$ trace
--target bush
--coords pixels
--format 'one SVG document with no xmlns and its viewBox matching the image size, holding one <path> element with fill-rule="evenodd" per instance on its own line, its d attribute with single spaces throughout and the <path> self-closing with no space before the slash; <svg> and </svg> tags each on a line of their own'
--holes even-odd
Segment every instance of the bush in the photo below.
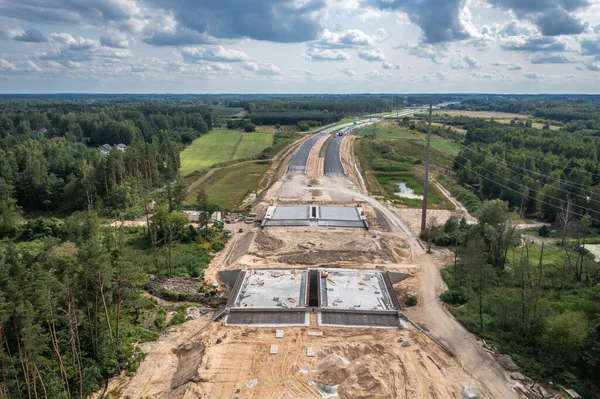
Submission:
<svg viewBox="0 0 600 399">
<path fill-rule="evenodd" d="M 470 298 L 470 294 L 469 289 L 463 286 L 458 286 L 460 287 L 455 287 L 445 292 L 440 295 L 440 299 L 445 303 L 453 305 L 462 305 L 468 302 Z"/>
<path fill-rule="evenodd" d="M 418 298 L 417 297 L 413 295 L 409 295 L 409 297 L 408 295 L 405 301 L 406 305 L 406 306 L 411 307 L 416 306 L 418 302 Z"/>
<path fill-rule="evenodd" d="M 244 126 L 244 131 L 247 132 L 255 132 L 256 130 L 256 125 L 252 123 L 249 123 Z"/>
<path fill-rule="evenodd" d="M 547 225 L 543 225 L 539 228 L 538 233 L 539 234 L 541 238 L 542 237 L 546 238 L 550 236 L 550 229 Z"/>
</svg>

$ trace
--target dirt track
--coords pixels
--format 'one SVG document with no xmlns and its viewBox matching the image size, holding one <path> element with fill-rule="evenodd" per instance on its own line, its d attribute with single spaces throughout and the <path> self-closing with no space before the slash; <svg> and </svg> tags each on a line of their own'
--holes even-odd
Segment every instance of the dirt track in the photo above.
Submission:
<svg viewBox="0 0 600 399">
<path fill-rule="evenodd" d="M 273 228 L 263 231 L 256 229 L 235 235 L 222 252 L 217 255 L 205 273 L 207 280 L 217 280 L 219 271 L 248 267 L 305 267 L 309 265 L 333 265 L 357 268 L 381 268 L 409 273 L 412 277 L 397 285 L 402 292 L 417 292 L 420 305 L 406 311 L 407 315 L 455 353 L 454 357 L 413 327 L 403 331 L 395 329 L 317 328 L 326 334 L 320 338 L 306 337 L 307 328 L 286 328 L 283 340 L 274 339 L 274 329 L 226 327 L 214 322 L 200 335 L 190 338 L 206 320 L 191 321 L 176 327 L 156 342 L 141 347 L 147 356 L 134 378 L 121 377 L 111 381 L 109 389 L 119 397 L 142 398 L 322 398 L 317 385 L 338 385 L 339 396 L 345 398 L 462 398 L 465 389 L 472 389 L 487 398 L 519 398 L 512 388 L 513 384 L 492 356 L 483 350 L 475 338 L 450 315 L 438 298 L 445 287 L 439 272 L 444 254 L 427 255 L 407 222 L 395 212 L 360 190 L 359 177 L 355 174 L 351 178 L 323 176 L 316 149 L 309 160 L 309 175 L 285 176 L 267 191 L 257 208 L 261 209 L 271 202 L 304 204 L 310 201 L 333 204 L 363 202 L 369 218 L 381 220 L 385 226 L 376 226 L 369 232 L 353 229 Z M 342 152 L 344 165 L 354 167 L 351 140 L 347 140 Z M 268 355 L 269 344 L 279 343 L 279 354 Z M 306 357 L 306 346 L 314 347 L 317 357 Z M 214 343 L 226 330 L 230 334 L 221 345 Z M 398 341 L 399 336 L 409 340 L 410 346 L 405 348 Z M 311 328 L 316 329 L 316 320 L 312 317 Z"/>
</svg>

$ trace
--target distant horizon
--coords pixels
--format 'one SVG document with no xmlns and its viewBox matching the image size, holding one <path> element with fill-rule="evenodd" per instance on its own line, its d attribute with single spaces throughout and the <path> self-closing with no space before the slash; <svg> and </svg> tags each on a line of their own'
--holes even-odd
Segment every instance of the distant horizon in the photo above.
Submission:
<svg viewBox="0 0 600 399">
<path fill-rule="evenodd" d="M 183 92 L 179 93 L 175 92 L 35 92 L 15 93 L 0 93 L 0 96 L 48 96 L 71 95 L 120 95 L 125 96 L 130 95 L 134 96 L 151 95 L 169 95 L 182 96 L 186 95 L 199 96 L 212 96 L 259 95 L 294 96 L 363 96 L 361 95 L 376 96 L 409 95 L 411 96 L 428 95 L 479 96 L 571 96 L 600 96 L 600 92 L 596 93 L 554 92 L 524 93 L 481 92 L 359 92 L 350 93 L 336 92 L 291 92 L 287 93 L 283 92 L 208 92 L 204 93 L 196 92 Z"/>
</svg>

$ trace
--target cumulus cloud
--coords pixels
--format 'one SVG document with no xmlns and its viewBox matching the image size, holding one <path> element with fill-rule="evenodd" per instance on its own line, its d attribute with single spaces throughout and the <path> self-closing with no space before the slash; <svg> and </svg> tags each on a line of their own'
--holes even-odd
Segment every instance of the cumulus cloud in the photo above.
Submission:
<svg viewBox="0 0 600 399">
<path fill-rule="evenodd" d="M 396 49 L 403 49 L 407 50 L 409 54 L 419 58 L 430 59 L 433 63 L 437 64 L 441 64 L 448 54 L 448 46 L 443 44 L 438 44 L 436 45 L 405 45 L 396 47 Z"/>
<path fill-rule="evenodd" d="M 340 33 L 332 32 L 327 29 L 325 29 L 318 40 L 312 44 L 314 47 L 336 49 L 362 47 L 374 45 L 375 40 L 360 30 L 356 29 L 351 29 Z"/>
<path fill-rule="evenodd" d="M 528 79 L 535 80 L 542 79 L 543 77 L 544 76 L 538 73 L 527 73 L 523 75 L 523 76 Z"/>
<path fill-rule="evenodd" d="M 241 65 L 242 68 L 246 70 L 254 73 L 258 75 L 264 75 L 268 76 L 281 74 L 280 69 L 275 65 L 270 63 L 248 62 Z"/>
<path fill-rule="evenodd" d="M 588 70 L 595 72 L 600 72 L 600 64 L 596 62 L 591 62 L 593 63 L 589 63 L 585 64 L 585 68 Z"/>
<path fill-rule="evenodd" d="M 325 49 L 313 48 L 309 48 L 305 54 L 305 57 L 311 61 L 342 61 L 350 59 L 348 54 L 340 50 Z"/>
<path fill-rule="evenodd" d="M 12 63 L 0 58 L 0 70 L 8 71 L 12 71 L 16 70 L 16 66 Z"/>
<path fill-rule="evenodd" d="M 501 48 L 509 51 L 532 52 L 564 52 L 567 48 L 565 42 L 559 39 L 552 37 L 531 36 L 529 37 L 519 36 L 517 37 L 512 37 L 501 43 Z"/>
<path fill-rule="evenodd" d="M 532 64 L 555 64 L 574 63 L 575 61 L 568 57 L 562 54 L 557 54 L 539 53 L 541 54 L 536 54 L 529 59 Z"/>
<path fill-rule="evenodd" d="M 47 40 L 47 39 L 43 34 L 43 33 L 36 29 L 28 29 L 21 34 L 14 36 L 14 40 L 18 41 L 27 42 L 39 43 L 48 41 Z"/>
<path fill-rule="evenodd" d="M 355 71 L 349 68 L 343 67 L 338 68 L 338 70 L 343 74 L 349 76 L 356 76 L 357 74 Z"/>
<path fill-rule="evenodd" d="M 78 1 L 46 0 L 42 1 L 36 0 L 20 0 L 9 2 L 0 2 L 0 15 L 33 22 L 46 24 L 51 23 L 67 23 L 81 25 L 87 24 L 98 25 L 104 25 L 110 21 L 119 22 L 125 21 L 137 15 L 140 11 L 136 2 L 125 0 L 92 0 Z"/>
<path fill-rule="evenodd" d="M 123 49 L 127 49 L 129 46 L 129 42 L 125 36 L 125 35 L 120 32 L 111 32 L 101 36 L 100 43 L 102 46 L 107 47 Z"/>
<path fill-rule="evenodd" d="M 500 61 L 490 64 L 494 67 L 505 67 L 509 70 L 523 70 L 523 66 L 521 64 L 515 63 L 509 63 Z"/>
<path fill-rule="evenodd" d="M 156 46 L 182 46 L 189 45 L 210 44 L 215 43 L 215 40 L 206 34 L 185 28 L 179 28 L 154 31 L 147 36 L 142 38 L 142 42 Z"/>
<path fill-rule="evenodd" d="M 246 38 L 276 42 L 302 42 L 317 39 L 319 33 L 322 29 L 322 11 L 326 4 L 324 0 L 308 0 L 300 2 L 293 0 L 280 0 L 276 1 L 266 0 L 173 0 L 169 1 L 159 0 L 148 0 L 150 4 L 173 15 L 179 27 L 206 34 L 213 37 L 227 39 Z"/>
<path fill-rule="evenodd" d="M 383 52 L 380 48 L 375 48 L 377 49 L 367 50 L 362 50 L 358 52 L 358 57 L 366 61 L 372 62 L 379 61 L 384 61 L 386 58 Z"/>
<path fill-rule="evenodd" d="M 382 68 L 385 69 L 393 69 L 393 65 L 387 62 L 383 62 L 382 64 Z"/>
<path fill-rule="evenodd" d="M 479 69 L 483 67 L 478 61 L 468 54 L 466 54 L 461 57 L 455 60 L 450 63 L 450 68 L 460 70 L 463 69 Z"/>
<path fill-rule="evenodd" d="M 540 28 L 541 33 L 545 36 L 572 35 L 581 33 L 587 28 L 588 24 L 580 21 L 573 13 L 586 9 L 591 4 L 589 0 L 487 0 L 490 4 L 501 9 L 514 12 L 517 17 L 524 20 L 528 20 L 536 24 Z"/>
<path fill-rule="evenodd" d="M 179 51 L 181 55 L 186 62 L 196 62 L 200 60 L 216 62 L 238 62 L 249 61 L 250 57 L 242 51 L 230 49 L 226 49 L 222 46 L 216 46 L 208 48 L 186 47 Z"/>
<path fill-rule="evenodd" d="M 457 41 L 467 39 L 473 36 L 476 31 L 472 24 L 467 0 L 363 0 L 363 5 L 367 7 L 371 7 L 382 10 L 401 12 L 407 14 L 411 21 L 418 25 L 422 31 L 424 42 L 429 43 L 436 43 Z"/>
<path fill-rule="evenodd" d="M 381 28 L 376 32 L 374 36 L 374 40 L 379 43 L 382 42 L 386 41 L 391 35 L 384 30 L 386 29 Z"/>
</svg>

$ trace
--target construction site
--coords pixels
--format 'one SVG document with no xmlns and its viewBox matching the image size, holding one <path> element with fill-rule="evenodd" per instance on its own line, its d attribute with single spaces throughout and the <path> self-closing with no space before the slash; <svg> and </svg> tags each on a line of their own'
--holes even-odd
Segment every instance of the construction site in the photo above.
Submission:
<svg viewBox="0 0 600 399">
<path fill-rule="evenodd" d="M 206 282 L 221 285 L 227 298 L 226 306 L 208 315 L 172 328 L 156 342 L 139 345 L 146 357 L 133 377 L 121 376 L 110 381 L 108 392 L 123 398 L 468 398 L 521 398 L 525 383 L 515 382 L 477 340 L 452 318 L 439 302 L 439 293 L 445 288 L 437 266 L 449 261 L 449 253 L 425 254 L 423 243 L 397 213 L 367 194 L 352 149 L 354 136 L 336 136 L 337 157 L 343 168 L 335 173 L 325 174 L 327 148 L 339 127 L 307 138 L 284 154 L 272 168 L 273 184 L 257 198 L 253 208 L 259 222 L 253 228 L 233 236 L 222 251 L 217 254 L 203 275 Z M 405 299 L 418 295 L 418 305 L 407 309 Z"/>
</svg>

